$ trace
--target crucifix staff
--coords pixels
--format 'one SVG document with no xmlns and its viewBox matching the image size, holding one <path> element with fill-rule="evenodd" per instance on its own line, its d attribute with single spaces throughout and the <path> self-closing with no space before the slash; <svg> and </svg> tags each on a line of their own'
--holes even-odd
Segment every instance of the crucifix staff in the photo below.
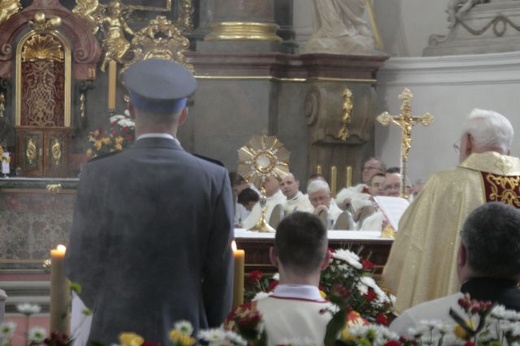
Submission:
<svg viewBox="0 0 520 346">
<path fill-rule="evenodd" d="M 398 98 L 402 101 L 401 112 L 399 115 L 390 115 L 387 111 L 378 116 L 377 119 L 383 126 L 387 126 L 392 123 L 400 127 L 402 131 L 401 156 L 401 196 L 407 199 L 408 193 L 406 187 L 408 163 L 408 156 L 412 141 L 412 128 L 419 123 L 425 126 L 429 125 L 434 121 L 434 117 L 428 112 L 420 116 L 413 116 L 411 113 L 411 105 L 410 105 L 413 95 L 409 89 L 405 88 Z"/>
</svg>

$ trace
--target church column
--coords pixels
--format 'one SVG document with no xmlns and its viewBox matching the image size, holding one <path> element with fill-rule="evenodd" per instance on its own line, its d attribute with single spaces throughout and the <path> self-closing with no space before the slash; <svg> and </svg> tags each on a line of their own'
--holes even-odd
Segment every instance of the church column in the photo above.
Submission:
<svg viewBox="0 0 520 346">
<path fill-rule="evenodd" d="M 278 51 L 282 50 L 282 38 L 277 35 L 277 31 L 279 27 L 275 22 L 275 11 L 274 0 L 264 0 L 260 1 L 244 0 L 215 0 L 210 4 L 209 13 L 210 21 L 209 25 L 210 31 L 204 38 L 204 42 L 197 42 L 197 51 Z"/>
</svg>

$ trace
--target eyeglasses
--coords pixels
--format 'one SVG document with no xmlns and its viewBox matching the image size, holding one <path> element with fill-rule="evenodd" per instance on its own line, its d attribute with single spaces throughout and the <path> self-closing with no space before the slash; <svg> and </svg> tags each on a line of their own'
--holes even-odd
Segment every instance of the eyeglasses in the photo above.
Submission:
<svg viewBox="0 0 520 346">
<path fill-rule="evenodd" d="M 363 171 L 375 170 L 379 170 L 381 168 L 377 167 L 371 166 L 365 166 L 367 167 L 363 167 Z"/>
</svg>

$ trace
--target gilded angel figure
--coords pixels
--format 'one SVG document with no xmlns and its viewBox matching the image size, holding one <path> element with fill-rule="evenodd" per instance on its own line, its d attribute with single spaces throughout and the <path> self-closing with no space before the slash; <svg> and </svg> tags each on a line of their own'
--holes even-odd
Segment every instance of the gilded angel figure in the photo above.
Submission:
<svg viewBox="0 0 520 346">
<path fill-rule="evenodd" d="M 12 15 L 18 12 L 21 8 L 21 4 L 19 0 L 0 0 L 0 24 L 1 24 L 7 20 Z"/>
<path fill-rule="evenodd" d="M 105 37 L 103 40 L 103 47 L 105 54 L 100 68 L 102 72 L 105 72 L 107 64 L 113 60 L 119 63 L 122 63 L 122 59 L 130 47 L 130 43 L 125 36 L 125 33 L 133 36 L 134 34 L 133 30 L 128 26 L 122 16 L 122 3 L 118 0 L 114 0 L 109 3 L 107 8 L 108 14 L 107 16 L 103 18 L 102 24 L 105 31 Z"/>
</svg>

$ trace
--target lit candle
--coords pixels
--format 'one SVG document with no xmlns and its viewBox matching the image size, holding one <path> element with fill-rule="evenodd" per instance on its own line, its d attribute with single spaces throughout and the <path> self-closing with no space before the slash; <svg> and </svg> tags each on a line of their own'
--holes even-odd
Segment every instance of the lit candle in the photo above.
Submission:
<svg viewBox="0 0 520 346">
<path fill-rule="evenodd" d="M 336 195 L 337 187 L 337 168 L 336 166 L 332 166 L 331 168 L 330 181 L 330 185 L 332 197 Z"/>
<path fill-rule="evenodd" d="M 109 68 L 108 89 L 108 109 L 111 111 L 115 110 L 116 96 L 116 78 L 117 66 L 116 61 L 112 60 L 109 63 Z"/>
<path fill-rule="evenodd" d="M 64 333 L 69 334 L 68 325 L 68 312 L 70 300 L 69 283 L 64 274 L 63 267 L 63 262 L 66 251 L 66 247 L 62 245 L 58 245 L 57 248 L 50 251 L 51 259 L 51 283 L 50 320 L 50 331 L 53 332 Z"/>
<path fill-rule="evenodd" d="M 350 166 L 346 166 L 346 187 L 351 187 L 352 185 L 352 167 Z"/>
<path fill-rule="evenodd" d="M 237 307 L 243 303 L 244 295 L 244 277 L 245 255 L 245 250 L 238 250 L 235 241 L 232 242 L 232 247 L 234 255 L 234 272 L 233 295 L 233 308 Z"/>
<path fill-rule="evenodd" d="M 321 165 L 317 165 L 316 168 L 316 174 L 317 174 L 321 175 L 322 173 L 322 167 Z"/>
</svg>

